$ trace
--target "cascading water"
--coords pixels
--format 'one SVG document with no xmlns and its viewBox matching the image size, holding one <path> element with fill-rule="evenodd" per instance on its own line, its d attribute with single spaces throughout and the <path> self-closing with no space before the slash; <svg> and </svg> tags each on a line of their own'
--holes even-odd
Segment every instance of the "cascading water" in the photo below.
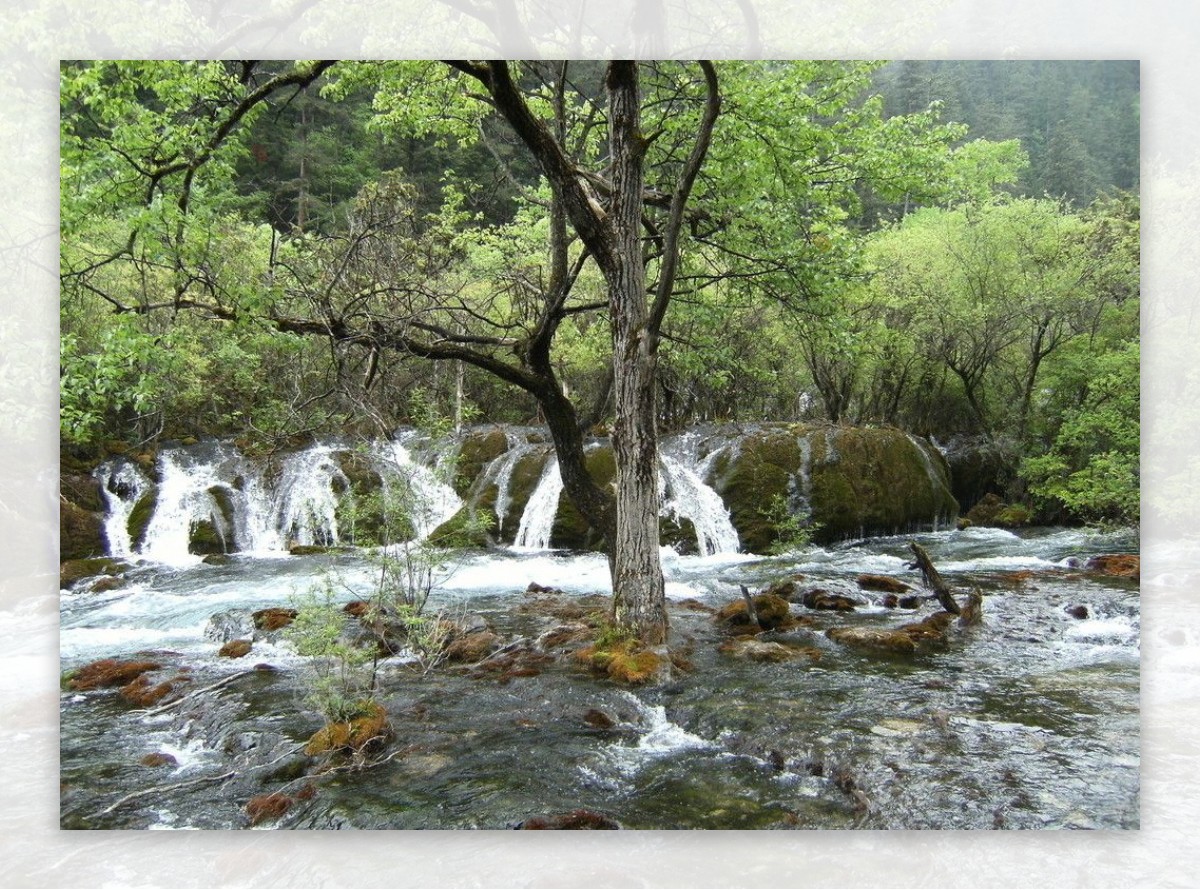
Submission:
<svg viewBox="0 0 1200 890">
<path fill-rule="evenodd" d="M 556 457 L 549 457 L 538 483 L 525 508 L 514 543 L 516 547 L 539 549 L 547 549 L 550 545 L 553 525 L 563 484 Z"/>
<path fill-rule="evenodd" d="M 382 465 L 391 471 L 381 475 L 385 489 L 400 499 L 404 505 L 416 537 L 421 540 L 457 512 L 462 503 L 452 487 L 443 482 L 435 471 L 413 460 L 412 453 L 405 443 L 412 437 L 403 437 L 397 440 L 379 444 L 376 452 Z"/>
<path fill-rule="evenodd" d="M 497 521 L 497 532 L 502 532 L 504 522 L 511 500 L 510 485 L 514 468 L 523 457 L 532 452 L 534 446 L 513 431 L 507 429 L 505 433 L 509 446 L 508 450 L 490 463 L 485 473 L 485 483 L 494 482 L 497 492 L 494 504 L 494 511 Z"/>
<path fill-rule="evenodd" d="M 685 434 L 663 444 L 660 454 L 660 514 L 677 520 L 686 519 L 691 521 L 696 532 L 698 552 L 702 555 L 737 552 L 739 548 L 739 537 L 729 517 L 729 512 L 718 494 L 702 481 L 702 471 L 696 456 L 695 437 Z"/>
<path fill-rule="evenodd" d="M 106 509 L 104 530 L 110 556 L 127 557 L 134 555 L 134 547 L 129 534 L 129 519 L 137 503 L 154 485 L 131 461 L 121 459 L 112 463 L 107 463 L 98 468 L 94 475 L 100 483 Z"/>
<path fill-rule="evenodd" d="M 934 465 L 931 457 L 922 441 L 910 433 L 905 433 L 906 437 L 916 450 L 926 471 L 932 490 L 937 491 L 944 488 L 945 484 Z M 933 530 L 938 530 L 942 517 L 936 514 L 931 519 Z"/>
<path fill-rule="evenodd" d="M 338 496 L 335 486 L 343 491 L 349 487 L 349 481 L 334 457 L 335 448 L 327 445 L 317 445 L 307 450 L 287 456 L 283 462 L 276 491 L 273 524 L 278 533 L 280 547 L 294 543 L 304 545 L 335 545 L 339 542 L 337 514 Z"/>
</svg>

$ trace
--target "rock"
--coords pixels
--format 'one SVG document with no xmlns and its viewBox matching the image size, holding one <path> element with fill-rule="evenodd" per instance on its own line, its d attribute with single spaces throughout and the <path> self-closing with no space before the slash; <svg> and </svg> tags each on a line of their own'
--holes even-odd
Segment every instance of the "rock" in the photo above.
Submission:
<svg viewBox="0 0 1200 890">
<path fill-rule="evenodd" d="M 253 612 L 251 616 L 255 628 L 269 632 L 279 630 L 291 624 L 298 614 L 297 609 L 277 607 L 272 607 Z"/>
<path fill-rule="evenodd" d="M 545 816 L 537 816 L 526 819 L 515 826 L 516 830 L 618 830 L 622 828 L 618 821 L 606 815 L 585 809 L 579 809 L 567 813 Z"/>
<path fill-rule="evenodd" d="M 60 500 L 60 536 L 59 543 L 60 561 L 84 559 L 104 556 L 107 549 L 103 526 L 103 514 L 86 510 L 70 501 Z"/>
<path fill-rule="evenodd" d="M 161 663 L 149 660 L 131 660 L 103 659 L 86 665 L 74 672 L 69 682 L 70 689 L 84 691 L 104 687 L 124 686 L 147 672 L 161 669 Z"/>
<path fill-rule="evenodd" d="M 347 721 L 330 723 L 313 735 L 305 745 L 304 752 L 310 756 L 342 751 L 360 752 L 382 745 L 391 734 L 386 712 L 382 706 L 372 702 L 361 715 Z"/>
<path fill-rule="evenodd" d="M 542 585 L 535 582 L 530 582 L 525 591 L 526 595 L 536 595 L 543 594 L 561 596 L 565 593 L 560 589 Z"/>
<path fill-rule="evenodd" d="M 241 658 L 248 654 L 252 648 L 252 641 L 247 639 L 236 639 L 225 643 L 220 649 L 218 653 L 219 657 L 234 658 Z"/>
<path fill-rule="evenodd" d="M 897 608 L 899 604 L 899 598 L 894 594 L 886 594 L 881 601 L 881 606 L 885 608 L 892 609 Z"/>
<path fill-rule="evenodd" d="M 168 753 L 160 752 L 153 752 L 142 757 L 140 760 L 141 765 L 153 768 L 168 766 L 172 767 L 177 766 L 178 762 L 174 756 Z"/>
<path fill-rule="evenodd" d="M 251 613 L 248 609 L 231 609 L 210 616 L 203 632 L 204 638 L 221 643 L 225 643 L 235 639 L 241 639 L 253 637 L 256 625 Z"/>
<path fill-rule="evenodd" d="M 230 557 L 223 553 L 210 553 L 202 558 L 201 562 L 208 565 L 223 566 L 230 563 Z"/>
<path fill-rule="evenodd" d="M 923 597 L 919 595 L 910 595 L 898 598 L 898 604 L 899 608 L 908 609 L 916 609 L 920 607 Z"/>
<path fill-rule="evenodd" d="M 764 593 L 753 597 L 759 628 L 766 630 L 776 629 L 788 623 L 791 616 L 789 602 L 776 594 Z M 715 613 L 715 620 L 734 628 L 752 628 L 746 602 L 742 600 L 734 600 Z"/>
<path fill-rule="evenodd" d="M 1140 580 L 1140 556 L 1136 554 L 1107 554 L 1090 557 L 1085 564 L 1085 569 L 1110 576 Z"/>
<path fill-rule="evenodd" d="M 857 584 L 862 589 L 897 594 L 904 593 L 911 589 L 908 584 L 890 576 L 867 574 L 860 574 L 857 578 Z"/>
<path fill-rule="evenodd" d="M 602 729 L 610 729 L 616 726 L 617 721 L 602 711 L 595 709 L 589 709 L 584 715 L 583 719 L 586 724 L 595 728 Z"/>
<path fill-rule="evenodd" d="M 547 651 L 593 638 L 596 632 L 594 627 L 582 622 L 573 622 L 566 624 L 559 625 L 541 634 L 537 639 L 535 645 L 539 650 Z"/>
<path fill-rule="evenodd" d="M 499 648 L 500 638 L 497 634 L 487 631 L 480 631 L 455 640 L 449 644 L 445 652 L 446 660 L 453 662 L 461 662 L 472 663 L 480 661 L 492 652 Z"/>
<path fill-rule="evenodd" d="M 750 638 L 740 638 L 723 644 L 718 648 L 721 653 L 739 659 L 761 662 L 774 663 L 784 662 L 806 657 L 812 662 L 820 660 L 822 652 L 814 648 L 796 648 L 777 642 L 766 641 Z"/>
<path fill-rule="evenodd" d="M 892 629 L 857 627 L 837 627 L 826 630 L 826 637 L 840 644 L 855 647 L 902 654 L 914 653 L 923 645 L 945 641 L 950 625 L 955 621 L 956 615 L 943 611 L 935 613 L 922 621 Z"/>
<path fill-rule="evenodd" d="M 293 556 L 299 556 L 318 555 L 331 552 L 332 548 L 328 546 L 320 545 L 311 545 L 295 544 L 288 547 L 288 553 Z"/>
<path fill-rule="evenodd" d="M 1074 618 L 1081 620 L 1087 619 L 1090 613 L 1087 607 L 1083 605 L 1070 605 L 1065 610 L 1067 614 Z"/>
<path fill-rule="evenodd" d="M 190 678 L 180 675 L 158 683 L 154 683 L 147 674 L 143 673 L 135 678 L 129 683 L 119 689 L 120 695 L 127 701 L 139 707 L 150 707 L 157 704 L 175 691 L 179 686 L 190 682 Z"/>
<path fill-rule="evenodd" d="M 60 564 L 60 589 L 67 589 L 77 582 L 87 577 L 105 575 L 118 575 L 130 567 L 122 560 L 106 557 L 96 558 L 67 560 Z"/>
<path fill-rule="evenodd" d="M 353 618 L 360 619 L 369 612 L 371 608 L 371 604 L 365 601 L 359 600 L 355 600 L 344 605 L 342 611 Z"/>
<path fill-rule="evenodd" d="M 455 473 L 452 486 L 460 497 L 465 497 L 483 470 L 493 461 L 509 450 L 508 438 L 500 427 L 474 429 L 464 437 L 459 447 L 455 465 Z"/>
<path fill-rule="evenodd" d="M 1033 511 L 1021 504 L 1006 504 L 997 494 L 989 493 L 979 500 L 966 515 L 966 519 L 974 526 L 1009 528 L 1021 527 L 1030 523 L 1034 516 Z"/>
<path fill-rule="evenodd" d="M 800 601 L 805 607 L 816 610 L 823 610 L 847 612 L 855 611 L 856 607 L 863 604 L 845 595 L 831 593 L 821 588 L 813 588 L 803 594 Z"/>
</svg>

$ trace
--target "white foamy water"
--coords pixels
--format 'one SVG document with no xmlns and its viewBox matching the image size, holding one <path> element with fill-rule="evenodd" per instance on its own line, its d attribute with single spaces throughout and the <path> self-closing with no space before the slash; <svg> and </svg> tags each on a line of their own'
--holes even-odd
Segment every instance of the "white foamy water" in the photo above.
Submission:
<svg viewBox="0 0 1200 890">
<path fill-rule="evenodd" d="M 627 776 L 634 774 L 652 760 L 676 756 L 689 751 L 712 750 L 717 747 L 714 743 L 693 734 L 669 720 L 663 706 L 649 706 L 632 694 L 624 693 L 626 697 L 638 711 L 638 727 L 640 734 L 635 745 L 615 743 L 604 748 L 603 753 L 611 765 L 620 773 Z"/>
<path fill-rule="evenodd" d="M 523 512 L 514 544 L 518 548 L 545 549 L 550 546 L 553 523 L 557 510 L 563 484 L 556 457 L 551 457 L 547 462 L 538 483 Z"/>
</svg>

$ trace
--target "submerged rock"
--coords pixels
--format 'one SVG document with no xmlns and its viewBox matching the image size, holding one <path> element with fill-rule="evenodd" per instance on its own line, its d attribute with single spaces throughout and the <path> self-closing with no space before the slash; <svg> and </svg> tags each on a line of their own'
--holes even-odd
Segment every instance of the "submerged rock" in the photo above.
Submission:
<svg viewBox="0 0 1200 890">
<path fill-rule="evenodd" d="M 832 641 L 848 646 L 901 654 L 912 654 L 923 646 L 944 641 L 950 627 L 957 617 L 951 613 L 943 611 L 935 613 L 922 621 L 895 628 L 839 627 L 827 629 L 826 636 Z"/>
<path fill-rule="evenodd" d="M 719 648 L 720 653 L 739 659 L 761 662 L 777 663 L 795 660 L 801 658 L 808 658 L 810 662 L 819 661 L 822 656 L 820 650 L 813 647 L 796 647 L 773 641 L 767 641 L 751 638 L 741 638 L 723 643 Z"/>
<path fill-rule="evenodd" d="M 617 820 L 604 814 L 584 809 L 579 809 L 567 813 L 544 816 L 533 816 L 514 825 L 515 830 L 618 830 L 622 827 Z"/>
<path fill-rule="evenodd" d="M 1085 565 L 1086 569 L 1110 576 L 1115 577 L 1129 578 L 1135 580 L 1140 580 L 1140 556 L 1136 554 L 1107 554 L 1090 557 Z"/>
</svg>

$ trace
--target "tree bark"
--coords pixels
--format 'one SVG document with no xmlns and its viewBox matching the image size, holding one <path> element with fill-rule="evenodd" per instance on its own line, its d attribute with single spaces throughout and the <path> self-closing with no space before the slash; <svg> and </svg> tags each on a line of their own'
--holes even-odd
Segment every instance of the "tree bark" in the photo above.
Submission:
<svg viewBox="0 0 1200 890">
<path fill-rule="evenodd" d="M 668 630 L 663 576 L 659 552 L 658 497 L 658 457 L 655 402 L 656 360 L 653 337 L 647 325 L 648 311 L 640 237 L 642 204 L 644 146 L 640 129 L 640 94 L 636 62 L 617 61 L 610 63 L 607 74 L 613 188 L 607 219 L 613 244 L 604 264 L 610 305 L 614 364 L 615 419 L 612 435 L 616 468 L 616 522 L 611 556 L 615 623 L 635 632 L 643 642 L 654 646 L 665 642 Z"/>
</svg>

